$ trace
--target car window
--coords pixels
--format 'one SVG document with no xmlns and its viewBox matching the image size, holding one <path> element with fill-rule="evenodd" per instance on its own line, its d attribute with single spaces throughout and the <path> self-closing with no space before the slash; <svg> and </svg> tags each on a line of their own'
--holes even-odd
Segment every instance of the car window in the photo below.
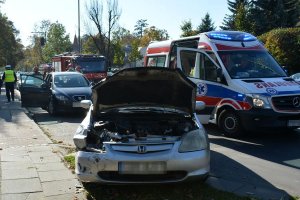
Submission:
<svg viewBox="0 0 300 200">
<path fill-rule="evenodd" d="M 43 84 L 43 80 L 39 77 L 31 76 L 22 76 L 22 86 L 31 87 L 39 87 Z"/>
<path fill-rule="evenodd" d="M 149 57 L 148 59 L 147 66 L 151 66 L 164 67 L 165 64 L 166 56 L 152 56 L 154 57 Z"/>
</svg>

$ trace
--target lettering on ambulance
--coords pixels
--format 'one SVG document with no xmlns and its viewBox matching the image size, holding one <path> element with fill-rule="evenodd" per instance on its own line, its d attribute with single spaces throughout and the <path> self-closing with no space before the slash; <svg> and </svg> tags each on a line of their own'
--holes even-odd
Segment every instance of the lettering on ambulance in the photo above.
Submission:
<svg viewBox="0 0 300 200">
<path fill-rule="evenodd" d="M 255 82 L 254 85 L 257 86 L 255 87 L 260 89 L 274 87 L 289 86 L 300 86 L 298 85 L 300 84 L 295 81 L 285 81 L 283 82 Z"/>
<path fill-rule="evenodd" d="M 276 89 L 272 88 L 266 88 L 266 92 L 271 95 L 277 95 L 278 93 L 278 91 Z"/>
</svg>

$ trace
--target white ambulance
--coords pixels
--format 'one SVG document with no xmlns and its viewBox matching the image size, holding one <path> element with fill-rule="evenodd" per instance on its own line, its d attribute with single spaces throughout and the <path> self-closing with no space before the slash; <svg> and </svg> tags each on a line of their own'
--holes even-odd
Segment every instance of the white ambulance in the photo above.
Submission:
<svg viewBox="0 0 300 200">
<path fill-rule="evenodd" d="M 153 42 L 149 44 L 144 60 L 145 66 L 176 67 L 180 68 L 184 74 L 197 84 L 198 88 L 197 95 L 197 100 L 205 102 L 207 108 L 198 113 L 200 120 L 203 124 L 214 123 L 224 130 L 224 134 L 231 137 L 239 136 L 245 130 L 261 130 L 273 128 L 283 128 L 287 131 L 300 127 L 300 83 L 288 77 L 284 70 L 257 39 L 249 33 L 233 31 L 213 31 L 199 34 L 200 35 L 173 40 L 157 42 Z"/>
</svg>

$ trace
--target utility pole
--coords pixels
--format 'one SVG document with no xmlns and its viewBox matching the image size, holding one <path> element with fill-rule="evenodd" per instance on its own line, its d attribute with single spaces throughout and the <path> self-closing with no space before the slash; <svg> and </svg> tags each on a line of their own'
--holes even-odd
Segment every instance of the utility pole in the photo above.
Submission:
<svg viewBox="0 0 300 200">
<path fill-rule="evenodd" d="M 78 40 L 79 50 L 78 48 L 79 52 L 80 54 L 81 52 L 81 44 L 80 29 L 80 0 L 78 0 Z"/>
</svg>

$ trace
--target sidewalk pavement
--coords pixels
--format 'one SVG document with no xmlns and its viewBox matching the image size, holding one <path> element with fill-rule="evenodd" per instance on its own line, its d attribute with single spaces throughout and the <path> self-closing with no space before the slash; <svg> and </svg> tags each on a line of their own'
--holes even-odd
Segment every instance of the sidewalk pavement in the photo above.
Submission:
<svg viewBox="0 0 300 200">
<path fill-rule="evenodd" d="M 47 136 L 43 132 L 34 121 L 25 114 L 25 109 L 21 107 L 21 102 L 16 94 L 16 102 L 6 103 L 6 98 L 4 88 L 0 96 L 0 180 L 0 199 L 5 200 L 35 200 L 39 199 L 52 200 L 86 199 L 81 185 L 74 174 L 64 165 L 61 158 L 53 149 L 55 146 Z"/>
</svg>

